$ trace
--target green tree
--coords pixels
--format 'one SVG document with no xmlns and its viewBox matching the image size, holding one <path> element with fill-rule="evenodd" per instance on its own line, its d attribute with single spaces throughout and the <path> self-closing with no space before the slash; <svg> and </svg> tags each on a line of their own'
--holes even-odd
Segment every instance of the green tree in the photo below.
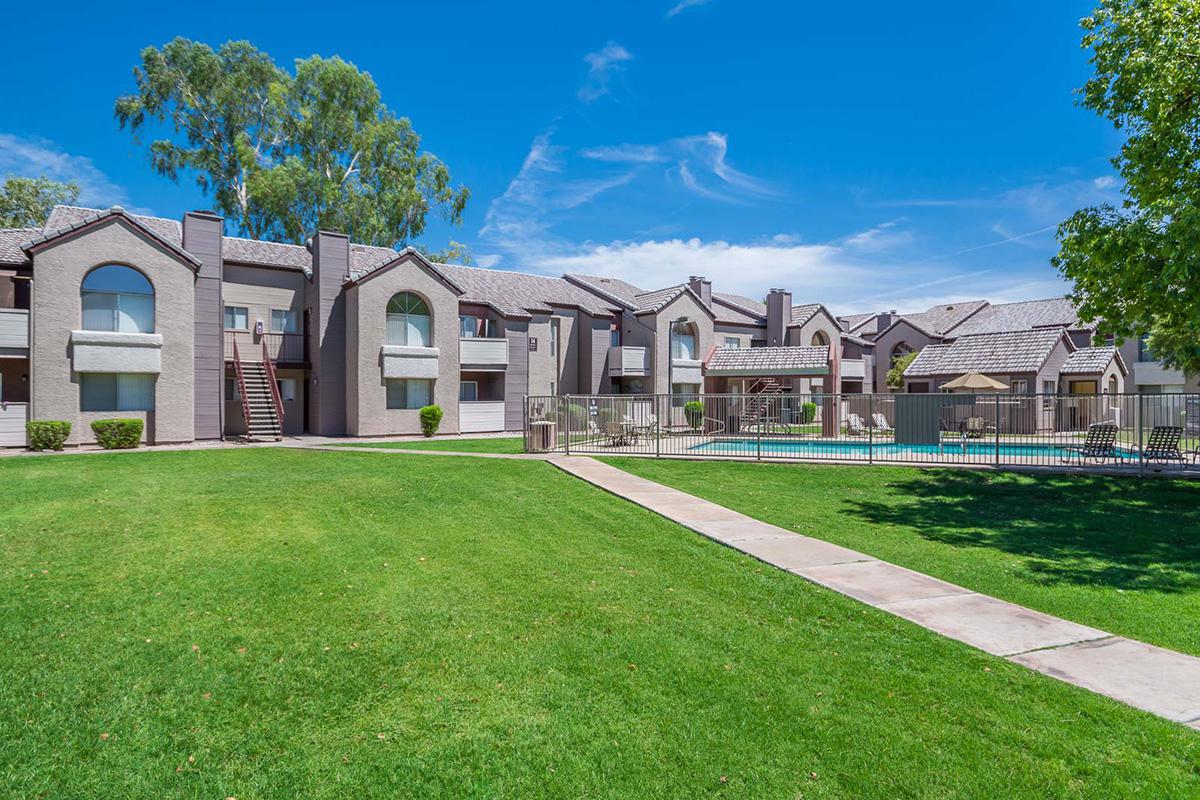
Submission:
<svg viewBox="0 0 1200 800">
<path fill-rule="evenodd" d="M 889 387 L 898 389 L 903 387 L 904 383 L 903 373 L 911 364 L 915 360 L 919 353 L 917 350 L 897 357 L 893 359 L 892 366 L 887 373 L 885 379 L 886 383 Z"/>
<path fill-rule="evenodd" d="M 41 227 L 54 206 L 60 204 L 70 204 L 77 201 L 81 188 L 74 182 L 57 182 L 44 177 L 31 178 L 14 176 L 6 179 L 0 190 L 0 227 Z"/>
<path fill-rule="evenodd" d="M 1188 372 L 1200 372 L 1200 143 L 1200 0 L 1103 0 L 1096 10 L 1082 21 L 1084 49 L 1090 49 L 1094 76 L 1078 91 L 1079 104 L 1110 120 L 1127 137 L 1113 163 L 1124 182 L 1121 208 L 1109 204 L 1080 210 L 1059 226 L 1060 251 L 1052 262 L 1075 286 L 1073 295 L 1085 319 L 1102 319 L 1106 330 L 1121 338 L 1145 332 L 1158 359 Z"/>
<path fill-rule="evenodd" d="M 436 157 L 420 150 L 420 139 L 408 121 L 388 110 L 372 77 L 341 59 L 315 56 L 296 62 L 294 75 L 279 68 L 270 57 L 247 42 L 228 42 L 214 52 L 208 45 L 178 38 L 161 48 L 146 47 L 134 74 L 137 90 L 116 100 L 115 115 L 122 128 L 128 127 L 137 139 L 152 127 L 170 134 L 148 144 L 151 168 L 174 181 L 189 172 L 229 222 L 248 236 L 300 243 L 316 229 L 339 230 L 361 243 L 397 247 L 423 234 L 428 215 L 435 212 L 459 225 L 470 191 L 452 185 L 448 168 Z"/>
</svg>

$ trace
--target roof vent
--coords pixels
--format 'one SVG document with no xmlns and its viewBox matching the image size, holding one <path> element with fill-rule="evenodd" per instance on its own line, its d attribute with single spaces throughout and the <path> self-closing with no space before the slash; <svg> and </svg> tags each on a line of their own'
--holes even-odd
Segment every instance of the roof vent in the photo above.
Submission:
<svg viewBox="0 0 1200 800">
<path fill-rule="evenodd" d="M 119 205 L 114 205 L 110 207 L 109 211 L 113 213 L 120 214 L 125 213 L 123 208 Z"/>
</svg>

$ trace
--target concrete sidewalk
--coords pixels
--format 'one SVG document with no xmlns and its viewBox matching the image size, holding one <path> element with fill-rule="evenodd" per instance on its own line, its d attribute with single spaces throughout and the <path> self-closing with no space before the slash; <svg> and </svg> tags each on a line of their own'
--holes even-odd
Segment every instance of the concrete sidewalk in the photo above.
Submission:
<svg viewBox="0 0 1200 800">
<path fill-rule="evenodd" d="M 984 595 L 842 547 L 767 524 L 708 501 L 622 471 L 589 457 L 551 457 L 553 465 L 613 494 L 630 501 L 705 536 L 789 572 L 941 634 L 1042 673 L 1200 730 L 1200 658 L 1117 636 Z"/>
</svg>

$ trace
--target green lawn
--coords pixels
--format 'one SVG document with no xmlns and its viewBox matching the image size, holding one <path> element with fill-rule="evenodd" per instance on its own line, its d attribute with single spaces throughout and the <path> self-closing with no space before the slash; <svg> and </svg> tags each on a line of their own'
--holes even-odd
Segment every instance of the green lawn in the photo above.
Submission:
<svg viewBox="0 0 1200 800">
<path fill-rule="evenodd" d="M 265 449 L 1 459 L 0 476 L 0 796 L 63 798 L 633 797 L 908 798 L 985 797 L 1182 797 L 1200 794 L 1200 734 L 951 642 L 738 554 L 536 461 L 370 457 L 358 453 Z"/>
<path fill-rule="evenodd" d="M 605 460 L 631 472 L 701 496 L 781 527 L 836 543 L 973 589 L 1109 631 L 1200 656 L 1200 626 L 1189 621 L 1200 619 L 1200 482 L 1154 479 L 1066 476 L 1035 476 L 1013 473 L 899 468 L 667 461 L 610 458 Z"/>
<path fill-rule="evenodd" d="M 377 442 L 355 443 L 349 446 L 389 449 L 422 450 L 433 450 L 478 453 L 476 452 L 511 454 L 524 452 L 524 442 L 522 436 L 510 437 L 414 440 L 398 442 Z"/>
</svg>

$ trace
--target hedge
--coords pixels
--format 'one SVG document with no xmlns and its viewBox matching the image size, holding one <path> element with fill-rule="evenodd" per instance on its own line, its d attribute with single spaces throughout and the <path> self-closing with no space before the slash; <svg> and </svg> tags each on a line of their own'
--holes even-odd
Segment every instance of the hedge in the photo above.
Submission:
<svg viewBox="0 0 1200 800">
<path fill-rule="evenodd" d="M 419 418 L 423 434 L 427 437 L 433 436 L 437 431 L 443 416 L 443 410 L 437 405 L 431 405 L 423 407 L 419 411 Z"/>
<path fill-rule="evenodd" d="M 26 422 L 27 437 L 29 449 L 35 451 L 53 450 L 58 451 L 63 450 L 63 446 L 71 431 L 71 423 L 66 421 L 42 420 L 35 420 Z"/>
<path fill-rule="evenodd" d="M 139 419 L 104 419 L 91 422 L 91 428 L 99 445 L 105 449 L 130 449 L 137 448 L 140 443 L 144 425 L 143 421 Z"/>
</svg>

